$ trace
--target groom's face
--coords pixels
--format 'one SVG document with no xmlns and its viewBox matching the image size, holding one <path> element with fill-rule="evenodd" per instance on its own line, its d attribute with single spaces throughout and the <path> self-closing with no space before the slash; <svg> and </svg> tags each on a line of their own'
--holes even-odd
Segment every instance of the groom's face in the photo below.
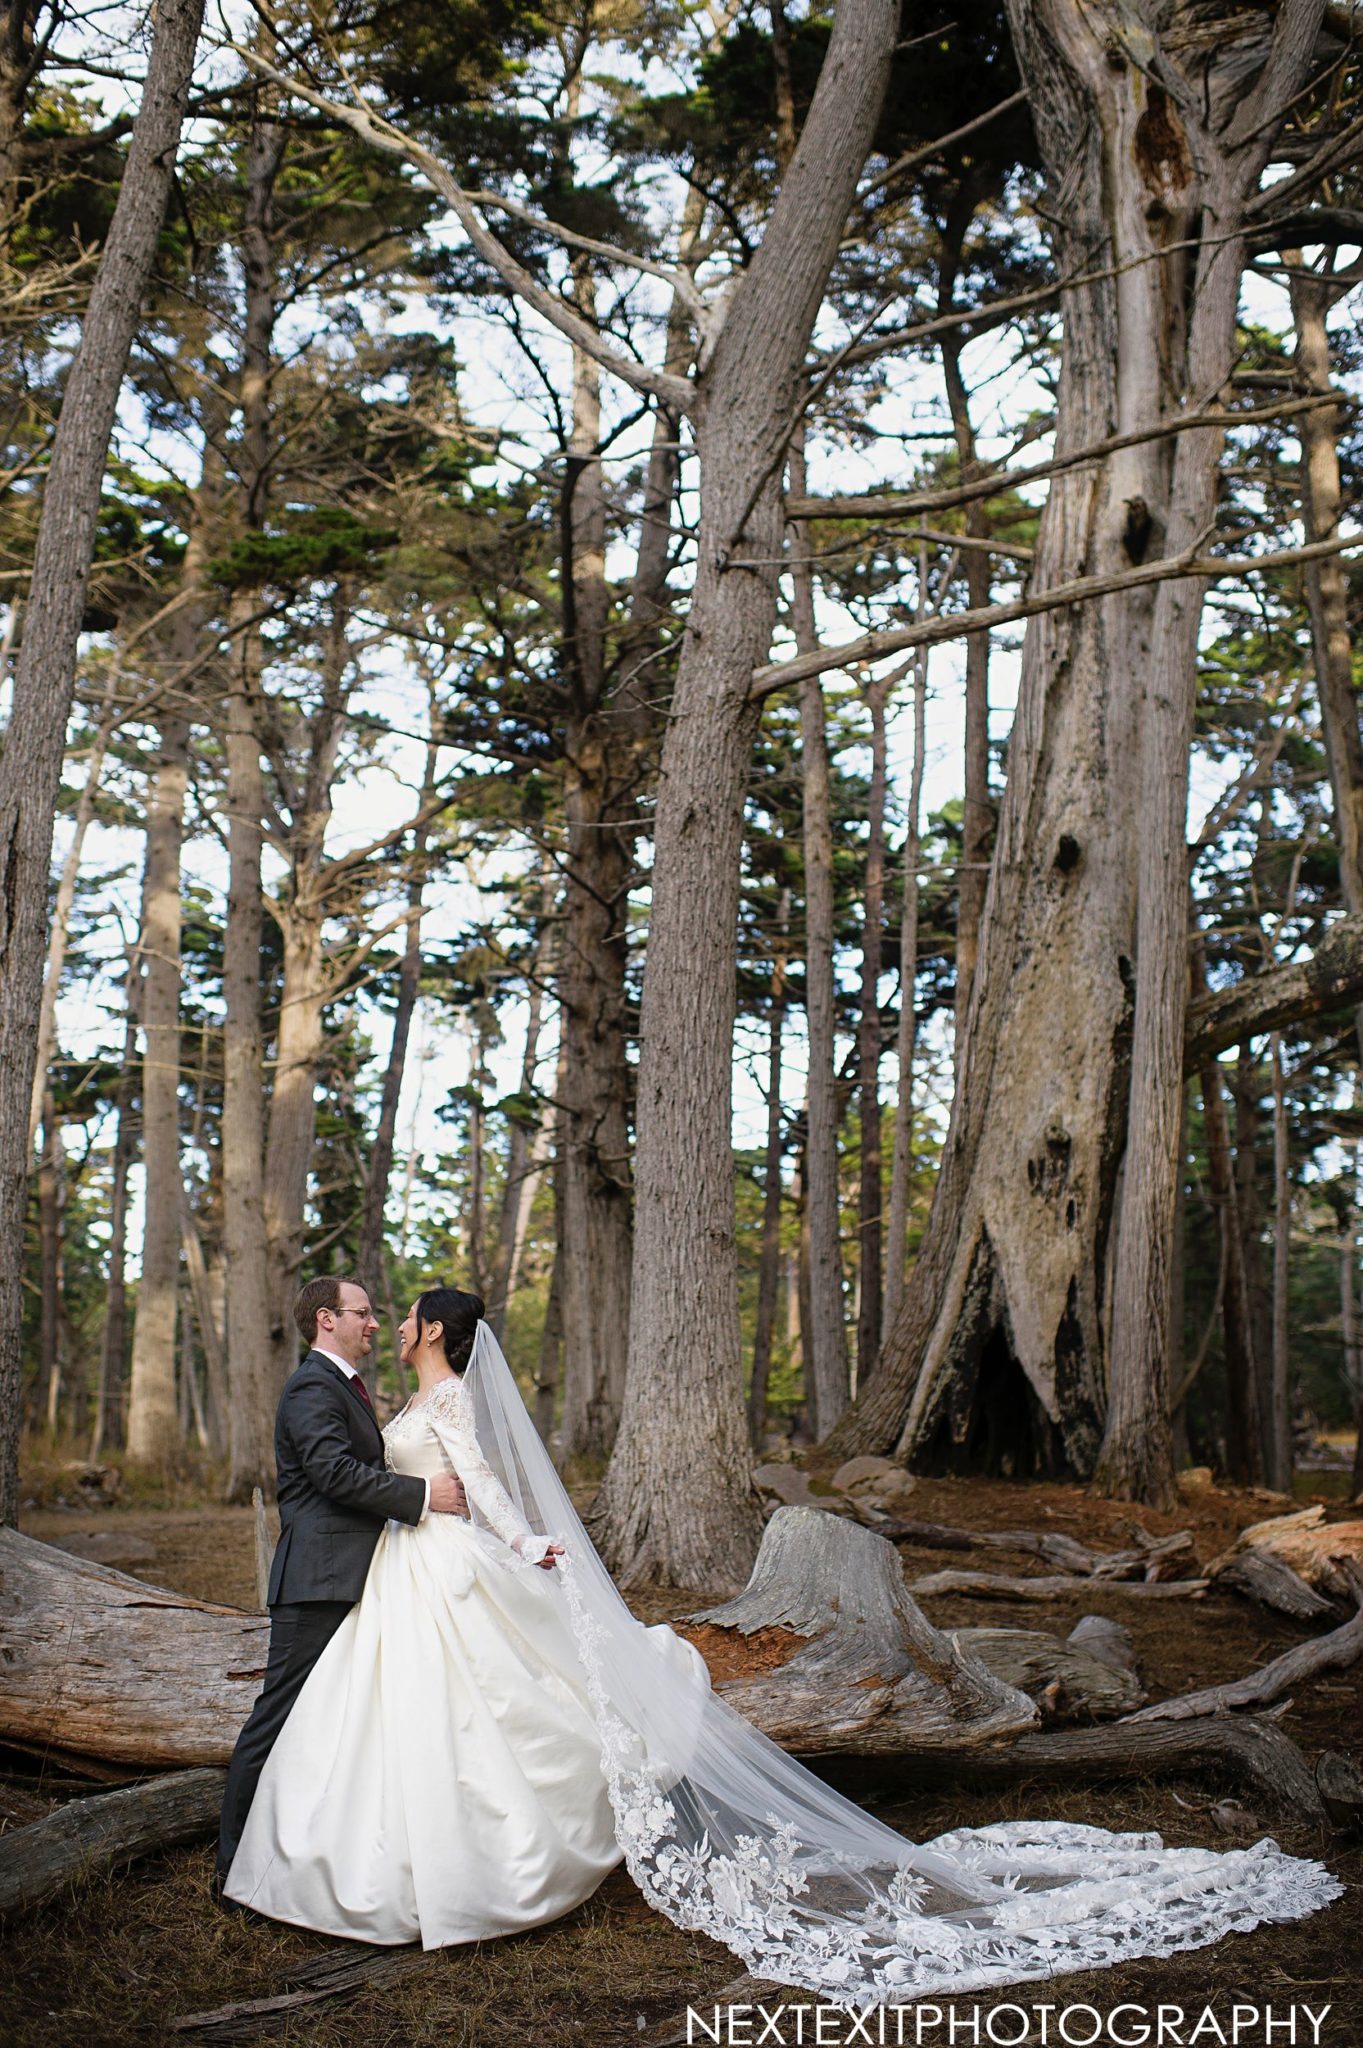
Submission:
<svg viewBox="0 0 1363 2048">
<path fill-rule="evenodd" d="M 373 1314 L 366 1291 L 348 1282 L 340 1285 L 337 1308 L 319 1310 L 317 1317 L 319 1341 L 357 1367 L 369 1354 L 379 1323 Z"/>
</svg>

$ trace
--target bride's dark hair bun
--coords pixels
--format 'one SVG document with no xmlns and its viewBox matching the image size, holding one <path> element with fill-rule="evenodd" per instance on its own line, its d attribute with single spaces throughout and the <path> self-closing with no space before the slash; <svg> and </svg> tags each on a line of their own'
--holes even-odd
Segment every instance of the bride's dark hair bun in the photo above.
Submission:
<svg viewBox="0 0 1363 2048">
<path fill-rule="evenodd" d="M 447 1361 L 454 1371 L 462 1372 L 468 1364 L 478 1323 L 485 1315 L 485 1303 L 475 1294 L 444 1286 L 437 1286 L 422 1292 L 415 1305 L 415 1316 L 419 1333 L 424 1325 L 439 1323 L 442 1327 L 442 1342 Z"/>
</svg>

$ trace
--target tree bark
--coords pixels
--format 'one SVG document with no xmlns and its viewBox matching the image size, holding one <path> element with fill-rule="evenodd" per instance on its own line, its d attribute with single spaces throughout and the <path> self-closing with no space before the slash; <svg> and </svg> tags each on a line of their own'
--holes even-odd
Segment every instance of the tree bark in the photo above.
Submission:
<svg viewBox="0 0 1363 2048">
<path fill-rule="evenodd" d="M 994 826 L 989 786 L 989 632 L 985 630 L 967 635 L 965 648 L 964 777 L 961 862 L 957 898 L 955 1021 L 958 1040 L 964 1034 L 977 955 Z M 943 375 L 962 481 L 970 482 L 978 471 L 975 433 L 962 368 L 963 330 L 955 328 L 944 331 L 941 343 Z M 968 173 L 959 186 L 945 224 L 939 272 L 938 312 L 944 315 L 953 312 L 964 241 L 981 195 Z M 966 548 L 963 565 L 969 609 L 978 609 L 990 603 L 992 584 L 989 556 L 981 549 Z M 983 502 L 968 503 L 963 518 L 967 537 L 987 538 L 990 522 Z"/>
<path fill-rule="evenodd" d="M 1119 1493 L 1167 1498 L 1173 1481 L 1167 1413 L 1168 1245 L 1173 1212 L 1186 999 L 1186 781 L 1201 586 L 1173 580 L 1123 590 L 1031 621 L 957 1091 L 927 1233 L 880 1372 L 828 1447 L 830 1456 L 893 1449 L 975 1464 L 1004 1456 L 1039 1470 L 1062 1461 Z M 1066 290 L 1056 455 L 1159 426 L 1226 381 L 1234 349 L 1242 202 L 1257 182 L 1276 121 L 1305 60 L 1298 9 L 1283 9 L 1267 66 L 1256 20 L 1188 53 L 1160 50 L 1168 87 L 1128 57 L 1116 9 L 1016 3 L 1009 14 L 1056 206 L 1054 236 L 1060 271 L 1089 280 Z M 1214 505 L 1220 437 L 1214 427 L 1115 448 L 1102 462 L 1056 475 L 1042 519 L 1033 570 L 1034 590 L 1188 552 Z M 1122 1168 L 1121 1243 L 1111 1244 Z M 1198 72 L 1195 86 L 1177 68 L 1186 53 Z"/>
<path fill-rule="evenodd" d="M 61 1224 L 63 1151 L 53 1092 L 50 1083 L 43 1093 L 42 1144 L 38 1167 L 39 1295 L 38 1389 L 35 1404 L 36 1418 L 54 1438 L 57 1431 L 61 1385 L 60 1324 L 62 1232 Z"/>
<path fill-rule="evenodd" d="M 264 1141 L 265 1121 L 261 975 L 264 941 L 261 859 L 265 792 L 261 755 L 260 704 L 264 654 L 254 591 L 235 592 L 228 612 L 235 658 L 226 727 L 229 882 L 224 957 L 224 1091 L 222 1125 L 224 1253 L 231 1314 L 227 1320 L 229 1455 L 228 1499 L 247 1502 L 254 1486 L 273 1487 L 271 1340 L 271 1301 L 265 1239 Z M 246 194 L 241 249 L 245 286 L 245 316 L 240 373 L 241 433 L 236 462 L 242 525 L 250 533 L 265 523 L 271 464 L 270 399 L 274 320 L 273 191 L 286 145 L 267 90 L 257 91 L 246 153 Z M 272 32 L 262 17 L 257 38 L 267 54 L 273 47 Z"/>
<path fill-rule="evenodd" d="M 147 813 L 143 924 L 141 942 L 142 1118 L 145 1183 L 142 1255 L 134 1328 L 127 1438 L 129 1457 L 154 1466 L 172 1457 L 182 1437 L 175 1405 L 177 1310 L 179 1290 L 181 1177 L 179 1111 L 180 1043 L 181 856 L 189 755 L 189 720 L 181 711 L 161 718 L 159 751 Z M 196 619 L 187 606 L 181 615 L 186 624 L 174 650 L 177 660 L 192 658 Z M 202 558 L 202 534 L 192 534 L 185 565 L 185 582 L 193 588 Z"/>
<path fill-rule="evenodd" d="M 840 1237 L 838 1134 L 840 1119 L 836 1073 L 835 918 L 829 751 L 821 680 L 811 676 L 799 685 L 805 901 L 805 964 L 807 1071 L 805 1171 L 805 1226 L 808 1240 L 809 1322 L 803 1333 L 803 1365 L 808 1419 L 817 1438 L 827 1435 L 847 1406 L 850 1392 Z M 809 542 L 802 528 L 791 531 L 792 626 L 800 653 L 818 646 Z M 791 492 L 804 496 L 806 485 L 802 429 L 791 443 L 788 466 Z"/>
<path fill-rule="evenodd" d="M 1219 1065 L 1211 1058 L 1203 1066 L 1200 1078 L 1210 1197 L 1217 1216 L 1223 1277 L 1221 1308 L 1227 1388 L 1227 1463 L 1229 1476 L 1239 1484 L 1252 1484 L 1262 1479 L 1261 1430 L 1253 1339 L 1253 1329 L 1224 1095 Z M 1199 939 L 1194 951 L 1194 981 L 1199 993 L 1206 988 L 1205 951 Z"/>
<path fill-rule="evenodd" d="M 906 828 L 902 859 L 903 870 L 899 974 L 900 986 L 896 1047 L 897 1086 L 887 1241 L 886 1325 L 893 1326 L 899 1313 L 906 1282 L 910 1199 L 912 1186 L 914 1127 L 913 1078 L 916 1043 L 916 982 L 919 920 L 918 869 L 921 853 L 921 815 L 926 746 L 927 649 L 921 649 L 913 666 L 913 742 Z M 923 553 L 920 549 L 920 594 L 924 578 Z"/>
<path fill-rule="evenodd" d="M 1304 576 L 1311 622 L 1321 726 L 1332 796 L 1341 893 L 1349 913 L 1363 912 L 1363 742 L 1354 677 L 1346 569 L 1339 558 L 1306 565 Z M 1302 453 L 1302 503 L 1307 541 L 1324 540 L 1337 532 L 1343 502 L 1338 445 L 1343 428 L 1342 412 L 1322 406 L 1302 414 L 1296 428 Z M 1309 394 L 1325 394 L 1332 389 L 1330 342 L 1326 323 L 1328 310 L 1346 288 L 1327 271 L 1316 278 L 1306 274 L 1299 251 L 1293 253 L 1288 287 L 1296 330 L 1296 372 Z M 1355 1012 L 1356 1037 L 1363 1054 L 1363 1006 Z"/>
<path fill-rule="evenodd" d="M 134 1120 L 130 1078 L 135 1065 L 136 1035 L 134 964 L 130 956 L 126 981 L 127 1012 L 123 1056 L 119 1081 L 116 1132 L 111 1165 L 109 1224 L 110 1233 L 105 1310 L 101 1336 L 95 1418 L 89 1456 L 95 1462 L 105 1449 L 120 1449 L 125 1441 L 124 1382 L 127 1330 L 126 1253 L 128 1176 L 135 1149 Z"/>
<path fill-rule="evenodd" d="M 883 98 L 899 15 L 885 0 L 848 0 L 839 8 L 809 115 L 760 246 L 733 292 L 712 352 L 697 376 L 695 410 L 704 503 L 696 575 L 661 768 L 641 1031 L 636 1169 L 636 1232 L 628 1372 L 620 1432 L 595 1513 L 607 1558 L 628 1584 L 648 1577 L 694 1585 L 736 1586 L 746 1579 L 762 1522 L 749 1482 L 750 1452 L 740 1373 L 731 1112 L 731 1073 L 742 808 L 757 717 L 749 678 L 770 647 L 782 522 L 779 477 L 808 342 Z"/>
<path fill-rule="evenodd" d="M 86 834 L 93 816 L 105 757 L 118 720 L 113 701 L 116 672 L 110 677 L 101 716 L 92 741 L 86 775 L 73 819 L 73 832 L 55 894 L 48 936 L 30 1112 L 29 1149 L 31 1154 L 37 1135 L 55 1032 L 56 1007 L 68 947 L 70 920 Z"/>
<path fill-rule="evenodd" d="M 226 1778 L 222 1770 L 202 1769 L 174 1773 L 143 1784 L 94 1797 L 76 1799 L 36 1822 L 6 1834 L 0 1871 L 0 1919 L 34 1911 L 60 1895 L 68 1885 L 99 1869 L 124 1865 L 134 1858 L 216 1834 Z"/>
<path fill-rule="evenodd" d="M 225 1764 L 263 1676 L 269 1629 L 267 1618 L 194 1601 L 6 1530 L 0 1532 L 0 1660 L 6 1675 L 0 1698 L 0 1740 L 53 1746 L 70 1753 L 151 1768 Z"/>
<path fill-rule="evenodd" d="M 748 1405 L 750 1431 L 754 1449 L 761 1450 L 767 1427 L 767 1398 L 779 1279 L 782 1196 L 783 1112 L 781 1097 L 783 1041 L 786 1015 L 790 890 L 783 887 L 779 901 L 771 977 L 767 1077 L 767 1125 L 764 1170 L 763 1217 L 752 1369 Z"/>
<path fill-rule="evenodd" d="M 17 1512 L 22 1263 L 29 1157 L 27 1136 L 39 1016 L 53 825 L 106 457 L 120 388 L 165 210 L 201 22 L 202 0 L 163 0 L 156 14 L 150 62 L 118 199 L 66 388 L 46 481 L 26 615 L 42 629 L 26 631 L 15 668 L 12 712 L 0 769 L 0 1523 L 13 1523 Z"/>
<path fill-rule="evenodd" d="M 859 1300 L 857 1324 L 857 1379 L 869 1377 L 878 1361 L 882 1336 L 884 1198 L 879 1083 L 882 1043 L 879 1004 L 885 888 L 886 712 L 889 678 L 884 676 L 870 680 L 865 690 L 872 724 L 872 771 L 869 792 L 858 1046 L 858 1087 L 860 1155 L 859 1192 Z"/>
</svg>

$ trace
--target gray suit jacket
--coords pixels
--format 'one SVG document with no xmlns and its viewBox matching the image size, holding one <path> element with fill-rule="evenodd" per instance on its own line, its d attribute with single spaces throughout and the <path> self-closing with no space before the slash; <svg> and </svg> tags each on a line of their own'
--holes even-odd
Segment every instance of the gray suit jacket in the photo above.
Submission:
<svg viewBox="0 0 1363 2048">
<path fill-rule="evenodd" d="M 310 1351 L 286 1384 L 277 1409 L 275 1443 L 281 1533 L 270 1575 L 267 1604 L 358 1600 L 385 1519 L 414 1524 L 420 1519 L 427 1499 L 424 1480 L 385 1471 L 382 1436 L 372 1410 L 340 1369 L 319 1352 Z"/>
</svg>

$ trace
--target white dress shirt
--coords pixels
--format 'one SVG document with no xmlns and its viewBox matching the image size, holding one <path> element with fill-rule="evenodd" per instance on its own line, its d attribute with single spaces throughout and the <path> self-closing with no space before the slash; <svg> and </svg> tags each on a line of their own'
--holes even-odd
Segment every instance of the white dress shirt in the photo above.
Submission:
<svg viewBox="0 0 1363 2048">
<path fill-rule="evenodd" d="M 311 1348 L 325 1357 L 339 1369 L 349 1379 L 360 1379 L 361 1375 L 356 1367 L 345 1359 L 319 1342 L 314 1341 Z M 420 1518 L 424 1519 L 429 1511 L 430 1503 L 430 1482 L 426 1480 L 422 1482 L 425 1488 L 425 1500 Z"/>
</svg>

